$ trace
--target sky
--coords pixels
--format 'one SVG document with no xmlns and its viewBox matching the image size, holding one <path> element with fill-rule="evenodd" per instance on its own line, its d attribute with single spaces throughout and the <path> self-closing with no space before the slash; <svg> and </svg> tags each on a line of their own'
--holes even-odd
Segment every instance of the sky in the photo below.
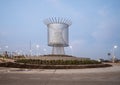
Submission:
<svg viewBox="0 0 120 85">
<path fill-rule="evenodd" d="M 107 55 L 107 53 L 113 53 L 113 49 L 116 57 L 120 59 L 120 0 L 0 0 L 0 52 L 7 50 L 7 51 L 12 52 L 20 52 L 23 54 L 29 54 L 30 46 L 31 42 L 31 46 L 32 54 L 50 54 L 51 52 L 51 47 L 48 46 L 47 39 L 47 28 L 45 24 L 43 23 L 44 19 L 51 17 L 62 17 L 67 19 L 71 19 L 72 23 L 72 24 L 69 28 L 69 45 L 72 47 L 66 47 L 65 50 L 66 54 L 73 55 L 79 57 L 88 57 L 92 59 L 97 59 L 101 58 L 105 59 L 109 59 L 112 57 Z M 118 46 L 115 49 L 114 46 Z"/>
</svg>

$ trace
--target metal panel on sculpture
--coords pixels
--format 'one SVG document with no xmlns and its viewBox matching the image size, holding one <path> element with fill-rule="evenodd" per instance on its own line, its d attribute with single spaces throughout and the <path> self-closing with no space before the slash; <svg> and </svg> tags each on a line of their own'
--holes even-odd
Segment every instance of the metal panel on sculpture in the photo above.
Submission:
<svg viewBox="0 0 120 85">
<path fill-rule="evenodd" d="M 45 20 L 44 22 L 47 26 L 48 28 L 48 45 L 53 47 L 52 52 L 52 54 L 65 54 L 64 49 L 64 47 L 70 46 L 69 45 L 68 41 L 69 43 L 68 39 L 69 41 L 68 36 L 68 28 L 71 24 L 71 21 L 66 19 L 60 18 L 55 18 L 57 17 L 53 18 L 50 18 Z"/>
</svg>

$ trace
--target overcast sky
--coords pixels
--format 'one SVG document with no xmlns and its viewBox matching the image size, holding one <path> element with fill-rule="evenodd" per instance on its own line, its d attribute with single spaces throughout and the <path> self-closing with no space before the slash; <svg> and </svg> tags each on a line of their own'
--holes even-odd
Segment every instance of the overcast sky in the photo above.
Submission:
<svg viewBox="0 0 120 85">
<path fill-rule="evenodd" d="M 21 53 L 29 53 L 30 47 L 30 41 L 33 54 L 35 54 L 39 52 L 41 54 L 51 53 L 51 47 L 47 46 L 47 28 L 46 26 L 43 22 L 44 19 L 51 17 L 59 17 L 70 18 L 72 22 L 72 24 L 69 28 L 69 43 L 72 47 L 72 49 L 70 49 L 70 47 L 65 48 L 66 54 L 70 54 L 74 55 L 78 57 L 88 57 L 96 59 L 100 58 L 104 58 L 107 59 L 111 57 L 106 54 L 113 51 L 114 45 L 117 45 L 117 48 L 114 49 L 116 58 L 120 58 L 120 0 L 0 0 L 0 51 L 6 51 L 4 50 L 11 51 L 21 51 Z M 38 47 L 40 48 L 36 48 L 36 45 Z"/>
</svg>

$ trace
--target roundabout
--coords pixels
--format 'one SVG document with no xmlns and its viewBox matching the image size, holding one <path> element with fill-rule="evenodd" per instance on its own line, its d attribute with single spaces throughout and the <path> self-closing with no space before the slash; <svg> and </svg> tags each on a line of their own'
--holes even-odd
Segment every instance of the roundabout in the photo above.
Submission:
<svg viewBox="0 0 120 85">
<path fill-rule="evenodd" d="M 22 58 L 14 59 L 14 61 L 10 62 L 6 62 L 0 63 L 0 67 L 8 67 L 17 68 L 21 68 L 36 69 L 77 69 L 92 68 L 96 68 L 105 67 L 109 67 L 113 65 L 108 64 L 104 64 L 101 62 L 95 61 L 97 60 L 92 60 L 88 58 L 80 58 L 72 56 L 64 55 L 44 55 L 46 56 L 42 56 L 35 58 L 36 57 L 32 58 Z"/>
</svg>

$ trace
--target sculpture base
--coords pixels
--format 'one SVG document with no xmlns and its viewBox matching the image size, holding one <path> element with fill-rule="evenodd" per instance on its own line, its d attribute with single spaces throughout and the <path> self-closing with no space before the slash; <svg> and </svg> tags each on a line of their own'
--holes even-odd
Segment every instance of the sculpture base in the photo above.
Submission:
<svg viewBox="0 0 120 85">
<path fill-rule="evenodd" d="M 64 47 L 59 47 L 53 46 L 52 50 L 52 54 L 57 54 L 64 55 L 65 54 Z"/>
</svg>

